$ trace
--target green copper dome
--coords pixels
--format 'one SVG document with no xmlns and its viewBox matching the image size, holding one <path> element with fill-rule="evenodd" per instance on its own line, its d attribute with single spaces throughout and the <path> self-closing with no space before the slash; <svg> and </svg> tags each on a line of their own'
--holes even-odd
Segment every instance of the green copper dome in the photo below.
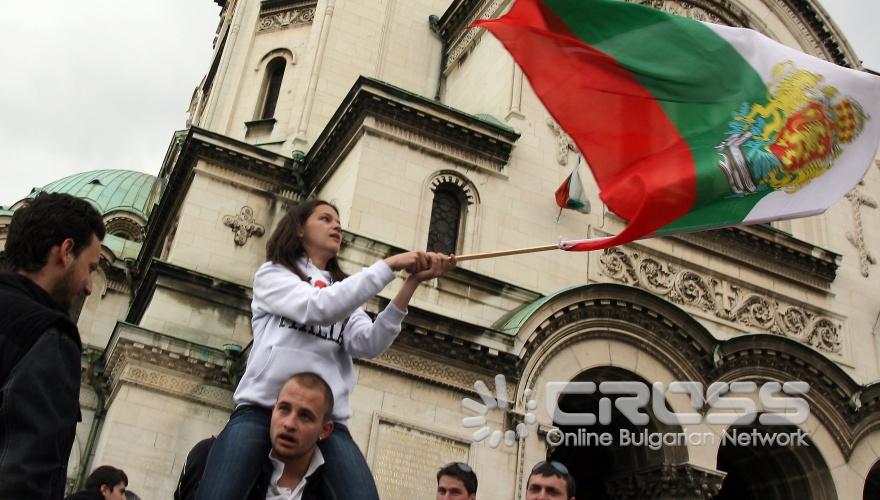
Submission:
<svg viewBox="0 0 880 500">
<path fill-rule="evenodd" d="M 154 187 L 157 182 L 156 177 L 149 174 L 127 170 L 97 170 L 72 175 L 53 182 L 41 188 L 36 188 L 28 197 L 32 197 L 41 192 L 65 193 L 86 199 L 93 203 L 103 215 L 116 211 L 127 211 L 139 216 L 146 221 L 152 208 Z"/>
</svg>

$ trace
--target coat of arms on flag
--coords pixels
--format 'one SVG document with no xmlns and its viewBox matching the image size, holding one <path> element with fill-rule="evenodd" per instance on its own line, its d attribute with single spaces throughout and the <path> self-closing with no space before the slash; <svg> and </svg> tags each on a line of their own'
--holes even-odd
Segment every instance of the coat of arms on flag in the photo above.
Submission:
<svg viewBox="0 0 880 500">
<path fill-rule="evenodd" d="M 765 102 L 745 102 L 729 123 L 730 134 L 718 147 L 721 154 L 719 166 L 736 197 L 770 189 L 781 190 L 791 193 L 828 171 L 842 152 L 842 148 L 859 136 L 869 118 L 857 100 L 841 94 L 836 87 L 822 84 L 822 75 L 797 68 L 793 61 L 785 61 L 776 65 Z"/>
</svg>

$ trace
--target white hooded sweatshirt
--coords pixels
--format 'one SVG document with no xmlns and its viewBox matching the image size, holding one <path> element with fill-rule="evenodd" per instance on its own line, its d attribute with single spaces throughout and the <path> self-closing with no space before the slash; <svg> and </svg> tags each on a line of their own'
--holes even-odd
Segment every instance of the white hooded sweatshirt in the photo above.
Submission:
<svg viewBox="0 0 880 500">
<path fill-rule="evenodd" d="M 334 397 L 333 420 L 344 424 L 351 415 L 349 397 L 355 383 L 352 358 L 376 357 L 388 348 L 401 330 L 401 323 L 406 313 L 390 303 L 377 317 L 374 323 L 360 306 L 377 294 L 395 278 L 387 263 L 381 260 L 340 282 L 333 283 L 329 273 L 316 268 L 309 260 L 302 258 L 296 262 L 309 279 L 308 283 L 280 264 L 265 262 L 254 276 L 252 312 L 253 343 L 245 372 L 234 394 L 235 406 L 247 404 L 267 408 L 273 405 L 283 383 L 296 373 L 313 372 L 325 379 L 332 390 Z"/>
</svg>

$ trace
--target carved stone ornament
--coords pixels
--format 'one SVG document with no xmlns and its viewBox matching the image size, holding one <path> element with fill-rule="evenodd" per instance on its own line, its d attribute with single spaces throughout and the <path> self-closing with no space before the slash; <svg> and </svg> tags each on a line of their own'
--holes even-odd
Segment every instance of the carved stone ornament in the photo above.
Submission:
<svg viewBox="0 0 880 500">
<path fill-rule="evenodd" d="M 446 362 L 430 359 L 413 353 L 405 352 L 392 348 L 376 358 L 358 360 L 357 362 L 394 371 L 412 377 L 470 393 L 474 392 L 474 384 L 478 381 L 488 379 L 485 374 L 453 366 Z M 514 400 L 516 385 L 510 382 L 507 387 L 509 400 Z"/>
<path fill-rule="evenodd" d="M 819 350 L 836 354 L 841 354 L 840 323 L 820 312 L 801 305 L 787 303 L 764 295 L 739 284 L 701 274 L 693 270 L 681 268 L 652 256 L 618 248 L 605 249 L 600 258 L 602 273 L 615 281 L 647 290 L 674 303 L 702 311 L 723 320 L 768 333 L 785 336 L 814 347 Z"/>
<path fill-rule="evenodd" d="M 292 8 L 278 12 L 262 13 L 259 18 L 257 30 L 258 33 L 274 31 L 296 26 L 311 24 L 313 22 L 316 8 L 314 4 L 307 6 L 303 6 Z"/>
<path fill-rule="evenodd" d="M 627 0 L 629 1 L 654 8 L 669 13 L 693 19 L 699 21 L 708 22 L 718 24 L 730 24 L 726 21 L 714 13 L 695 5 L 685 2 L 670 0 Z"/>
<path fill-rule="evenodd" d="M 617 500 L 643 499 L 650 498 L 707 499 L 716 497 L 720 492 L 726 473 L 706 470 L 689 464 L 666 465 L 664 464 L 639 471 L 631 475 L 614 477 L 605 481 L 609 490 L 614 492 L 610 497 Z"/>
<path fill-rule="evenodd" d="M 859 186 L 856 187 L 845 196 L 852 206 L 854 231 L 845 233 L 847 240 L 858 250 L 860 270 L 863 277 L 869 277 L 870 266 L 876 264 L 877 261 L 868 249 L 865 241 L 864 230 L 861 213 L 861 207 L 864 206 L 875 209 L 879 207 L 876 200 L 862 192 Z"/>
<path fill-rule="evenodd" d="M 560 165 L 565 166 L 568 164 L 569 151 L 579 154 L 580 153 L 576 145 L 570 137 L 553 119 L 548 117 L 546 120 L 548 126 L 557 138 L 557 161 Z"/>
<path fill-rule="evenodd" d="M 234 234 L 234 240 L 236 245 L 241 246 L 245 245 L 251 236 L 261 237 L 265 232 L 264 226 L 256 222 L 253 216 L 253 209 L 248 206 L 243 206 L 237 216 L 229 215 L 223 216 L 223 221 L 224 225 L 231 228 Z"/>
<path fill-rule="evenodd" d="M 145 235 L 144 227 L 132 218 L 127 216 L 116 216 L 106 220 L 105 221 L 106 232 L 136 242 L 142 242 Z"/>
<path fill-rule="evenodd" d="M 450 184 L 461 190 L 461 191 L 465 196 L 468 205 L 472 205 L 476 202 L 477 198 L 475 191 L 469 181 L 465 179 L 458 174 L 453 172 L 444 172 L 437 175 L 431 180 L 430 185 L 431 190 L 434 191 L 443 184 Z"/>
<path fill-rule="evenodd" d="M 128 364 L 123 370 L 114 386 L 118 387 L 120 382 L 125 382 L 161 392 L 177 397 L 228 411 L 232 410 L 234 406 L 232 399 L 232 391 L 228 389 L 206 384 L 202 381 L 158 370 L 149 367 Z"/>
<path fill-rule="evenodd" d="M 462 56 L 470 51 L 476 44 L 476 38 L 484 32 L 484 28 L 468 29 L 458 42 L 454 44 L 449 52 L 444 70 L 451 68 Z M 471 23 L 477 20 L 488 19 L 497 17 L 497 12 L 505 0 L 493 0 L 486 8 L 482 10 L 482 14 L 471 20 Z"/>
</svg>

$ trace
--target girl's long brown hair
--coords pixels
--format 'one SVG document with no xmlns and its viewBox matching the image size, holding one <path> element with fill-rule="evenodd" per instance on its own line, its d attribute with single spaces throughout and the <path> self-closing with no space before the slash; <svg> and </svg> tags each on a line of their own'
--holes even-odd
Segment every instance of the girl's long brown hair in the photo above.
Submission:
<svg viewBox="0 0 880 500">
<path fill-rule="evenodd" d="M 331 207 L 338 215 L 338 209 L 332 204 L 322 199 L 312 199 L 303 202 L 289 209 L 277 226 L 268 241 L 266 246 L 267 260 L 282 265 L 305 281 L 309 281 L 309 277 L 297 265 L 296 260 L 306 254 L 299 234 L 317 206 L 324 205 Z M 334 282 L 340 281 L 349 276 L 341 270 L 336 255 L 327 262 L 326 269 L 330 274 Z"/>
</svg>

